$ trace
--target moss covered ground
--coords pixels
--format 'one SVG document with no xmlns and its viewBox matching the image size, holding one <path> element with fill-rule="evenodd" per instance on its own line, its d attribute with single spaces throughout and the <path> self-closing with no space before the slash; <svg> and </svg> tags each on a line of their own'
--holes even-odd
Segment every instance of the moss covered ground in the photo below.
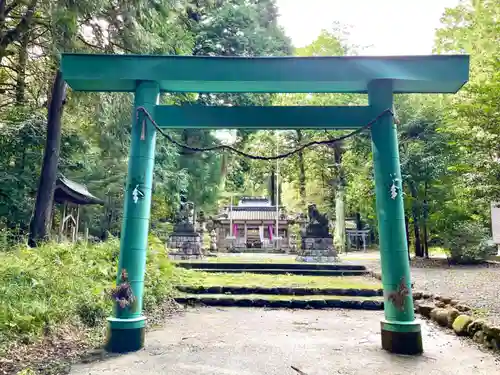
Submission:
<svg viewBox="0 0 500 375">
<path fill-rule="evenodd" d="M 378 301 L 383 301 L 383 297 L 376 296 L 376 297 L 343 296 L 325 295 L 296 296 L 290 295 L 271 295 L 257 294 L 237 295 L 227 294 L 229 295 L 213 294 L 202 294 L 204 295 L 178 293 L 177 295 L 180 297 L 192 297 L 215 298 L 249 299 L 252 300 L 258 299 L 269 300 L 277 300 L 281 301 L 298 300 L 342 300 L 363 301 L 367 300 Z"/>
<path fill-rule="evenodd" d="M 177 280 L 181 285 L 198 286 L 222 286 L 265 287 L 293 287 L 316 288 L 360 289 L 380 289 L 382 286 L 379 280 L 369 277 L 359 276 L 337 277 L 312 276 L 292 275 L 276 275 L 245 273 L 211 273 L 189 270 L 179 273 Z"/>
</svg>

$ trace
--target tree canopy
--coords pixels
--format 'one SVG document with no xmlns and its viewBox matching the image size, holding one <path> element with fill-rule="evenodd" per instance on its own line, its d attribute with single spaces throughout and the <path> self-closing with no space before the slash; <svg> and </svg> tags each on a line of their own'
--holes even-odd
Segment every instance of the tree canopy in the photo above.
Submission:
<svg viewBox="0 0 500 375">
<path fill-rule="evenodd" d="M 0 2 L 0 178 L 0 231 L 24 237 L 36 212 L 35 205 L 48 134 L 56 128 L 49 118 L 60 54 L 64 51 L 96 53 L 142 53 L 223 56 L 285 56 L 358 55 L 358 48 L 350 44 L 345 30 L 337 24 L 324 31 L 309 45 L 295 49 L 278 23 L 278 10 L 274 0 L 169 0 L 81 1 L 14 0 Z M 500 199 L 499 177 L 500 133 L 499 127 L 500 77 L 499 2 L 492 0 L 470 0 L 444 12 L 440 29 L 436 30 L 435 53 L 466 53 L 471 55 L 471 81 L 456 95 L 409 95 L 395 97 L 409 239 L 416 254 L 422 257 L 432 245 L 449 246 L 459 226 L 488 232 L 490 202 Z M 76 93 L 69 90 L 61 98 L 61 132 L 57 155 L 57 172 L 88 186 L 89 190 L 106 201 L 105 208 L 84 208 L 81 219 L 95 236 L 105 239 L 108 233 L 119 235 L 130 138 L 132 95 L 116 93 Z M 359 225 L 369 224 L 376 231 L 375 199 L 369 133 L 364 133 L 334 146 L 308 149 L 280 162 L 280 201 L 289 211 L 304 212 L 308 203 L 315 203 L 336 222 L 344 222 L 344 216 L 356 218 Z M 160 137 L 157 142 L 152 214 L 152 228 L 170 221 L 175 214 L 181 193 L 207 213 L 215 212 L 228 193 L 239 195 L 274 195 L 275 163 L 248 160 L 229 153 L 194 153 L 182 151 Z M 243 95 L 225 94 L 171 94 L 162 96 L 162 102 L 171 104 L 192 103 L 204 105 L 364 105 L 368 99 L 362 95 L 318 94 Z M 337 131 L 285 130 L 280 132 L 239 130 L 231 133 L 234 147 L 265 155 L 291 150 L 308 141 L 336 137 L 344 133 Z M 217 133 L 202 128 L 170 132 L 177 140 L 192 146 L 203 147 L 222 142 Z M 61 215 L 55 210 L 49 226 L 56 227 Z"/>
</svg>

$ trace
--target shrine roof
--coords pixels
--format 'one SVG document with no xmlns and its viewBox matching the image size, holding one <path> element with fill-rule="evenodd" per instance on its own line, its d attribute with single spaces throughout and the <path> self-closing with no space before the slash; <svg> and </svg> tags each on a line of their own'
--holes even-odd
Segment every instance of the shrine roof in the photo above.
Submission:
<svg viewBox="0 0 500 375">
<path fill-rule="evenodd" d="M 227 207 L 225 213 L 219 215 L 219 220 L 230 220 L 230 219 L 238 221 L 272 221 L 276 220 L 276 206 L 233 206 L 232 211 Z M 280 216 L 280 221 L 288 221 L 288 218 L 282 219 Z"/>
<path fill-rule="evenodd" d="M 54 200 L 58 203 L 64 203 L 68 202 L 80 205 L 92 205 L 96 204 L 103 205 L 104 201 L 96 197 L 89 192 L 86 186 L 70 180 L 66 178 L 62 175 L 60 175 L 56 182 L 56 185 L 54 193 Z"/>
<path fill-rule="evenodd" d="M 157 81 L 164 92 L 233 93 L 366 93 L 368 85 L 373 80 L 392 80 L 394 93 L 456 93 L 469 79 L 469 55 L 389 56 L 270 57 L 238 57 L 137 55 L 67 54 L 62 55 L 61 69 L 65 80 L 75 91 L 101 91 L 134 92 L 138 81 Z"/>
</svg>

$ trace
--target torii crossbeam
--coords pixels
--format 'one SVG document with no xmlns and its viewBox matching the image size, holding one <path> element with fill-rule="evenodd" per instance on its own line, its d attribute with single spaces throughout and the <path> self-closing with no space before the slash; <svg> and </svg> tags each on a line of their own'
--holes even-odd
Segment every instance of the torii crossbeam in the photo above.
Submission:
<svg viewBox="0 0 500 375">
<path fill-rule="evenodd" d="M 254 58 L 226 57 L 64 54 L 61 61 L 63 77 L 74 91 L 135 92 L 135 108 L 143 107 L 153 116 L 160 127 L 171 128 L 194 128 L 308 129 L 353 129 L 362 127 L 385 110 L 393 108 L 393 94 L 418 93 L 455 93 L 468 81 L 469 57 L 462 55 L 375 57 L 258 57 Z M 371 128 L 378 224 L 379 230 L 385 317 L 381 324 L 382 348 L 394 353 L 418 354 L 423 351 L 420 325 L 414 315 L 405 227 L 397 132 L 392 116 L 382 116 Z M 137 299 L 131 306 L 124 307 L 116 306 L 114 314 L 109 320 L 108 351 L 119 352 L 138 350 L 144 345 L 145 318 L 142 314 L 142 303 L 156 136 L 156 128 L 148 121 L 144 130 L 141 119 L 134 116 L 122 228 L 118 280 L 125 268 L 134 294 Z M 158 99 L 161 92 L 228 93 L 368 93 L 369 105 L 358 107 L 215 107 L 191 106 L 158 106 Z"/>
</svg>

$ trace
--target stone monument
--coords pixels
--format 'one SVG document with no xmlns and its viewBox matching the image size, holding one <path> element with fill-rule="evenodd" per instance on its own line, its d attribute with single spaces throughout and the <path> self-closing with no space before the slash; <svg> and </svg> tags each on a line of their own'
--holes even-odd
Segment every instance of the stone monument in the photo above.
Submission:
<svg viewBox="0 0 500 375">
<path fill-rule="evenodd" d="M 301 249 L 296 259 L 297 261 L 306 262 L 333 262 L 338 261 L 337 253 L 335 250 L 333 243 L 333 237 L 329 231 L 329 221 L 327 217 L 319 212 L 315 204 L 311 204 L 308 208 L 308 217 L 309 221 L 302 233 Z"/>
<path fill-rule="evenodd" d="M 196 230 L 194 220 L 194 203 L 186 201 L 184 197 L 182 197 L 179 211 L 175 221 L 176 221 L 173 231 L 169 237 L 167 246 L 169 250 L 169 258 L 185 260 L 190 259 L 199 259 L 203 257 L 202 246 L 202 237 Z"/>
<path fill-rule="evenodd" d="M 217 234 L 214 228 L 210 233 L 210 251 L 212 252 L 216 252 L 218 251 L 217 244 Z"/>
</svg>

